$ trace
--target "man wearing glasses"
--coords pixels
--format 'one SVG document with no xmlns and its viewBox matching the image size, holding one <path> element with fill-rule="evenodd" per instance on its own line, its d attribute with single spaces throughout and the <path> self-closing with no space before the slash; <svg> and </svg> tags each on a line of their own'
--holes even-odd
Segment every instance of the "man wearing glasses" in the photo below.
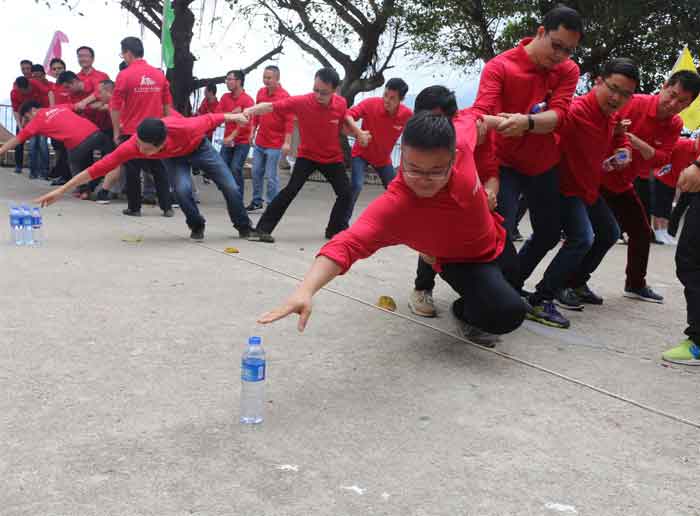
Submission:
<svg viewBox="0 0 700 516">
<path fill-rule="evenodd" d="M 626 131 L 633 149 L 631 165 L 619 173 L 603 175 L 601 193 L 614 213 L 622 229 L 628 236 L 628 249 L 624 297 L 663 304 L 663 297 L 652 290 L 645 282 L 651 241 L 648 206 L 644 206 L 639 197 L 648 198 L 649 176 L 651 170 L 669 163 L 674 146 L 679 138 L 684 123 L 677 114 L 690 105 L 700 92 L 700 75 L 688 70 L 674 73 L 656 95 L 635 95 L 620 113 L 627 123 L 619 129 Z M 598 304 L 602 303 L 601 299 L 583 295 L 580 301 Z M 641 183 L 648 194 L 635 189 L 634 181 Z"/>
<path fill-rule="evenodd" d="M 525 304 L 506 278 L 507 271 L 517 267 L 517 257 L 498 216 L 489 209 L 487 198 L 478 179 L 472 153 L 477 143 L 477 123 L 475 115 L 458 129 L 467 144 L 457 149 L 457 136 L 450 118 L 423 110 L 408 121 L 403 131 L 401 167 L 395 179 L 389 184 L 386 192 L 372 202 L 350 229 L 339 234 L 323 247 L 300 285 L 282 306 L 261 316 L 259 322 L 266 324 L 295 313 L 300 315 L 298 330 L 303 331 L 311 314 L 313 295 L 338 275 L 345 274 L 356 260 L 369 257 L 381 248 L 396 245 L 405 245 L 425 255 L 448 284 L 461 296 L 452 306 L 452 313 L 466 326 L 475 327 L 492 334 L 504 334 L 514 331 L 523 321 L 526 309 Z M 467 220 L 469 224 L 457 223 Z"/>
<path fill-rule="evenodd" d="M 482 73 L 476 100 L 472 109 L 484 115 L 503 115 L 506 119 L 496 129 L 496 155 L 500 163 L 500 188 L 498 194 L 498 210 L 504 216 L 507 231 L 512 234 L 515 229 L 519 199 L 524 196 L 529 205 L 533 234 L 519 252 L 521 287 L 547 252 L 558 244 L 561 230 L 560 213 L 559 174 L 557 168 L 560 156 L 554 131 L 560 127 L 566 115 L 579 79 L 579 68 L 569 57 L 580 42 L 583 32 L 582 19 L 577 11 L 561 6 L 553 9 L 546 14 L 534 37 L 522 40 L 518 46 L 497 56 L 487 63 Z M 551 325 L 565 327 L 569 323 L 553 306 L 553 293 L 546 292 L 541 296 L 530 300 L 539 318 Z"/>
<path fill-rule="evenodd" d="M 300 135 L 300 144 L 296 161 L 289 182 L 269 204 L 258 222 L 255 232 L 251 233 L 250 239 L 273 244 L 274 240 L 271 234 L 289 206 L 314 170 L 320 171 L 331 185 L 337 197 L 324 235 L 329 239 L 339 232 L 347 228 L 347 214 L 352 201 L 349 181 L 345 170 L 344 159 L 339 139 L 341 130 L 345 127 L 354 135 L 361 145 L 367 145 L 370 136 L 368 132 L 362 130 L 350 119 L 346 119 L 347 103 L 345 99 L 335 93 L 340 81 L 337 72 L 330 68 L 322 68 L 315 73 L 313 92 L 305 95 L 287 97 L 276 102 L 264 102 L 245 110 L 244 114 L 249 119 L 254 116 L 274 112 L 283 117 L 291 114 L 297 117 Z"/>
</svg>

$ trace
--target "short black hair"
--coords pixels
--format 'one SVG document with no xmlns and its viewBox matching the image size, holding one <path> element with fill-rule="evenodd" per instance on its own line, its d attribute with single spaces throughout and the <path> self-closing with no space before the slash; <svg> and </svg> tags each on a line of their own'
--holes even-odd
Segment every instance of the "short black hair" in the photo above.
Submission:
<svg viewBox="0 0 700 516">
<path fill-rule="evenodd" d="M 241 86 L 244 86 L 245 80 L 245 73 L 243 70 L 237 69 L 235 70 L 230 70 L 226 73 L 226 77 L 230 76 L 228 75 L 233 75 L 235 79 L 240 80 L 241 82 Z"/>
<path fill-rule="evenodd" d="M 692 93 L 694 99 L 700 95 L 700 75 L 696 72 L 689 70 L 681 70 L 672 74 L 667 81 L 667 86 L 673 86 L 679 83 L 684 91 Z"/>
<path fill-rule="evenodd" d="M 582 39 L 584 35 L 583 21 L 579 12 L 571 8 L 561 4 L 558 5 L 546 13 L 543 19 L 542 24 L 546 32 L 555 31 L 561 26 L 568 30 L 579 33 Z"/>
<path fill-rule="evenodd" d="M 72 82 L 73 81 L 78 80 L 78 77 L 74 72 L 70 71 L 65 71 L 60 74 L 59 75 L 56 81 L 57 85 L 62 85 L 68 82 Z"/>
<path fill-rule="evenodd" d="M 15 79 L 15 85 L 20 89 L 26 89 L 28 88 L 30 84 L 28 79 L 24 76 L 20 76 Z"/>
<path fill-rule="evenodd" d="M 109 79 L 105 79 L 105 80 L 100 81 L 99 85 L 103 86 L 113 89 L 115 85 L 115 82 Z"/>
<path fill-rule="evenodd" d="M 66 68 L 66 64 L 65 63 L 62 59 L 56 57 L 52 59 L 51 60 L 49 66 L 52 67 L 55 63 L 59 63 L 63 65 L 64 68 Z"/>
<path fill-rule="evenodd" d="M 276 65 L 268 65 L 263 69 L 273 71 L 277 74 L 278 78 L 280 75 L 280 68 Z"/>
<path fill-rule="evenodd" d="M 217 87 L 215 83 L 211 82 L 206 85 L 206 91 L 208 91 L 216 95 L 217 91 Z"/>
<path fill-rule="evenodd" d="M 334 89 L 337 88 L 340 83 L 340 78 L 337 72 L 332 68 L 325 67 L 318 70 L 315 74 L 314 78 L 331 85 Z"/>
<path fill-rule="evenodd" d="M 601 74 L 602 78 L 607 78 L 614 74 L 619 74 L 635 81 L 636 85 L 638 86 L 640 82 L 640 73 L 637 65 L 631 58 L 614 58 L 606 63 L 604 66 Z"/>
<path fill-rule="evenodd" d="M 79 46 L 76 51 L 76 55 L 78 55 L 81 50 L 85 50 L 89 51 L 90 54 L 93 59 L 95 57 L 95 53 L 93 49 L 91 47 L 87 46 Z"/>
<path fill-rule="evenodd" d="M 428 111 L 418 111 L 409 119 L 404 128 L 402 140 L 402 144 L 411 147 L 423 150 L 431 150 L 444 149 L 454 153 L 456 144 L 456 134 L 450 118 L 443 115 L 432 113 Z"/>
<path fill-rule="evenodd" d="M 157 118 L 146 118 L 137 126 L 137 134 L 139 139 L 144 142 L 156 146 L 162 145 L 167 136 L 167 129 L 163 121 Z"/>
<path fill-rule="evenodd" d="M 440 85 L 434 85 L 425 88 L 418 94 L 415 100 L 414 109 L 415 112 L 422 111 L 431 111 L 435 109 L 439 109 L 446 116 L 450 118 L 454 117 L 458 111 L 458 107 L 455 93 L 444 86 Z"/>
<path fill-rule="evenodd" d="M 129 52 L 137 58 L 142 58 L 144 55 L 144 49 L 142 41 L 138 38 L 134 37 L 127 37 L 122 39 L 120 43 L 122 53 L 125 52 Z"/>
<path fill-rule="evenodd" d="M 32 61 L 27 59 L 24 59 L 20 61 L 20 65 L 25 65 L 27 64 L 31 66 L 33 63 Z"/>
<path fill-rule="evenodd" d="M 401 100 L 403 100 L 409 88 L 408 84 L 401 78 L 393 78 L 386 82 L 385 88 L 390 90 L 397 91 Z"/>
<path fill-rule="evenodd" d="M 119 71 L 122 71 L 128 67 L 128 63 L 124 62 L 126 61 L 121 61 L 119 65 Z"/>
<path fill-rule="evenodd" d="M 33 64 L 31 68 L 31 71 L 34 72 L 40 72 L 44 74 L 45 74 L 45 70 L 42 64 Z"/>
<path fill-rule="evenodd" d="M 20 118 L 22 118 L 29 112 L 33 109 L 39 109 L 43 106 L 36 100 L 28 100 L 23 103 L 20 107 L 19 112 Z"/>
</svg>

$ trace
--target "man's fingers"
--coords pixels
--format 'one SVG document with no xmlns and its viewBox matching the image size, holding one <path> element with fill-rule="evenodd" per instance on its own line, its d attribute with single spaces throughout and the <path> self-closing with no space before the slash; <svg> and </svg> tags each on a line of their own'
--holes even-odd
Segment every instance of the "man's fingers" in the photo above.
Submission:
<svg viewBox="0 0 700 516">
<path fill-rule="evenodd" d="M 311 310 L 307 307 L 304 307 L 301 312 L 300 315 L 298 323 L 298 330 L 299 332 L 303 332 L 308 322 L 309 318 L 311 314 Z"/>
<path fill-rule="evenodd" d="M 259 318 L 257 322 L 263 324 L 268 324 L 276 321 L 287 316 L 292 312 L 291 308 L 284 307 L 280 307 L 264 314 Z"/>
</svg>

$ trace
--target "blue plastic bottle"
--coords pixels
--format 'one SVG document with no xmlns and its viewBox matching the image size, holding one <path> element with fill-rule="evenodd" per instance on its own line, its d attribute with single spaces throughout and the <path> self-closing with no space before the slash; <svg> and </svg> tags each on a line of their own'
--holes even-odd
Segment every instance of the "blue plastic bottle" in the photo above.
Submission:
<svg viewBox="0 0 700 516">
<path fill-rule="evenodd" d="M 241 391 L 240 422 L 244 424 L 257 424 L 262 423 L 264 416 L 265 387 L 266 371 L 265 353 L 262 346 L 260 337 L 254 336 L 249 338 L 248 346 L 241 359 Z"/>
</svg>

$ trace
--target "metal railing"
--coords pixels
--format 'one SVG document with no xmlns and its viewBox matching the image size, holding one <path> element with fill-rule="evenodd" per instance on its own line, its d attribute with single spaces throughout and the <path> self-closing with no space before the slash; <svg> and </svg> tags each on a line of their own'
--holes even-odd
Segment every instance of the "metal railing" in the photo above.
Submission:
<svg viewBox="0 0 700 516">
<path fill-rule="evenodd" d="M 13 110 L 11 105 L 0 104 L 0 124 L 13 134 L 15 133 L 16 127 L 16 122 L 14 117 Z"/>
</svg>

